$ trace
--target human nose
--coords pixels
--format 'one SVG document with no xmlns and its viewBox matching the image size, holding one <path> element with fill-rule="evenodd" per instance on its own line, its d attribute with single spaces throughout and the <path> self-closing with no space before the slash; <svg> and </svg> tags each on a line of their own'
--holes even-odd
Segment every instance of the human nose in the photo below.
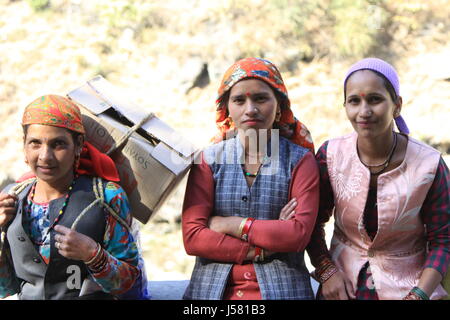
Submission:
<svg viewBox="0 0 450 320">
<path fill-rule="evenodd" d="M 365 118 L 370 117 L 373 113 L 373 112 L 369 104 L 364 100 L 362 100 L 361 103 L 359 113 L 361 117 Z"/>
<path fill-rule="evenodd" d="M 250 115 L 251 116 L 256 115 L 259 111 L 255 104 L 252 100 L 253 99 L 247 99 L 245 107 L 245 111 L 246 115 Z"/>
<path fill-rule="evenodd" d="M 39 160 L 43 162 L 46 162 L 53 159 L 53 152 L 50 146 L 49 146 L 45 144 L 43 145 L 42 145 L 39 151 Z"/>
</svg>

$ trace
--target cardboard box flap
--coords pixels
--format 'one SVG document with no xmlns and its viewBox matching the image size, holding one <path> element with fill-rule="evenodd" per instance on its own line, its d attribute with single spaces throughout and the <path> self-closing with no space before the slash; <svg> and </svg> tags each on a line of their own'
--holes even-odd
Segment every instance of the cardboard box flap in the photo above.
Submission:
<svg viewBox="0 0 450 320">
<path fill-rule="evenodd" d="M 131 101 L 123 92 L 114 86 L 101 76 L 97 76 L 88 81 L 86 85 L 74 90 L 68 94 L 70 98 L 81 104 L 96 115 L 103 113 L 112 108 L 118 115 L 118 117 L 122 117 L 134 124 L 138 123 L 148 115 L 142 109 Z M 141 128 L 151 135 L 155 137 L 186 158 L 191 156 L 197 149 L 196 147 L 165 123 L 156 117 L 153 117 L 142 125 Z"/>
<path fill-rule="evenodd" d="M 141 126 L 143 129 L 154 136 L 185 157 L 190 157 L 197 149 L 187 140 L 180 134 L 175 131 L 158 118 L 154 117 Z"/>
<path fill-rule="evenodd" d="M 111 106 L 96 94 L 96 93 L 89 85 L 85 85 L 68 93 L 69 98 L 82 105 L 89 109 L 93 114 L 98 115 L 108 110 Z"/>
<path fill-rule="evenodd" d="M 141 108 L 133 103 L 132 100 L 125 96 L 119 89 L 115 87 L 105 79 L 99 75 L 88 81 L 87 80 L 87 85 L 92 88 L 99 97 L 103 100 L 111 107 L 122 117 L 124 117 L 130 121 L 134 124 L 139 123 L 141 119 L 145 117 L 147 113 L 143 112 Z"/>
</svg>

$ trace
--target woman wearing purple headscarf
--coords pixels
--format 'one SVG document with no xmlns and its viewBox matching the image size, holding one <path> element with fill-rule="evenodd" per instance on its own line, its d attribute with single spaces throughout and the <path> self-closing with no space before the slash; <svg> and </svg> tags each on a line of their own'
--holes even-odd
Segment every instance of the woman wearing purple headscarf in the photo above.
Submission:
<svg viewBox="0 0 450 320">
<path fill-rule="evenodd" d="M 321 146 L 316 156 L 319 165 L 321 178 L 321 202 L 316 226 L 307 249 L 315 269 L 314 276 L 321 284 L 319 298 L 332 299 L 364 299 L 368 300 L 389 299 L 440 299 L 447 295 L 440 283 L 447 270 L 450 259 L 449 248 L 449 214 L 450 210 L 449 187 L 449 171 L 439 152 L 427 145 L 408 136 L 409 131 L 401 115 L 402 100 L 400 96 L 398 76 L 394 68 L 385 61 L 374 58 L 366 58 L 353 65 L 348 71 L 344 81 L 344 105 L 347 116 L 355 131 L 348 135 L 327 141 Z M 326 247 L 324 226 L 334 212 L 335 224 L 330 249 Z M 399 131 L 394 131 L 394 121 Z"/>
</svg>

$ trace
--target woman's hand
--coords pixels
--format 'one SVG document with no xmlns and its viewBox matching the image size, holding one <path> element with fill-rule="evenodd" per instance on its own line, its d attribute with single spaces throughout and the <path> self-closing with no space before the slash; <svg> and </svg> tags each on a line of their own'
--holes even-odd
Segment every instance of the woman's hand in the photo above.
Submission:
<svg viewBox="0 0 450 320">
<path fill-rule="evenodd" d="M 284 206 L 280 213 L 280 215 L 279 219 L 282 220 L 288 220 L 294 216 L 295 214 L 295 209 L 297 206 L 297 202 L 295 198 L 293 198 Z"/>
<path fill-rule="evenodd" d="M 0 193 L 0 226 L 1 228 L 6 226 L 15 216 L 16 212 L 16 204 L 17 198 L 13 196 L 8 194 Z"/>
<path fill-rule="evenodd" d="M 354 294 L 351 283 L 345 275 L 340 271 L 338 271 L 322 284 L 322 294 L 326 300 L 349 300 L 350 298 L 354 298 Z"/>
<path fill-rule="evenodd" d="M 58 233 L 55 237 L 55 245 L 61 255 L 69 259 L 76 260 L 80 260 L 84 262 L 88 261 L 92 258 L 95 253 L 97 249 L 97 243 L 93 239 L 74 230 L 68 228 L 61 225 L 57 225 L 54 229 Z"/>
<path fill-rule="evenodd" d="M 240 224 L 244 218 L 235 216 L 230 216 L 226 217 L 220 216 L 213 216 L 209 218 L 208 225 L 209 228 L 214 231 L 217 232 L 230 235 L 237 238 L 240 238 L 239 229 Z"/>
</svg>

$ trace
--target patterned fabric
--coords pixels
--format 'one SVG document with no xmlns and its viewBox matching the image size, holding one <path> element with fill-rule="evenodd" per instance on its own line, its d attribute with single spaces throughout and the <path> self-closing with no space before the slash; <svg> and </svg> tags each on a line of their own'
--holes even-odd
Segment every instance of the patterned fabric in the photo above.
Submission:
<svg viewBox="0 0 450 320">
<path fill-rule="evenodd" d="M 94 281 L 102 287 L 104 291 L 115 295 L 119 295 L 123 293 L 128 289 L 138 276 L 139 270 L 138 266 L 141 265 L 140 257 L 135 239 L 111 214 L 105 212 L 106 228 L 102 246 L 107 251 L 108 257 L 107 267 L 99 273 L 92 273 Z M 24 220 L 24 228 L 40 253 L 46 264 L 49 264 L 50 254 L 49 238 L 42 241 L 42 233 L 49 227 L 49 219 L 47 209 L 49 204 L 42 204 L 32 203 L 32 216 Z M 119 216 L 126 221 L 130 222 L 131 216 L 128 200 L 124 190 L 118 184 L 109 181 L 104 188 L 105 201 L 117 212 L 119 212 Z M 13 272 L 5 262 L 0 260 L 0 297 L 5 297 L 14 294 L 18 292 L 18 288 L 14 288 L 15 282 L 11 282 Z M 146 284 L 139 286 L 142 292 L 138 292 L 134 298 L 147 298 Z M 138 281 L 146 281 L 146 278 L 141 276 Z M 40 242 L 44 245 L 35 244 Z"/>
<path fill-rule="evenodd" d="M 214 215 L 229 216 L 251 217 L 261 220 L 277 220 L 281 210 L 288 200 L 290 177 L 295 166 L 308 150 L 291 143 L 286 139 L 280 137 L 279 152 L 279 158 L 265 162 L 250 189 L 247 184 L 240 165 L 240 159 L 243 151 L 239 139 L 235 137 L 207 148 L 204 152 L 205 160 L 210 166 L 216 184 L 215 193 Z M 303 259 L 303 251 L 296 253 L 279 253 L 271 257 L 263 263 L 255 263 L 254 266 L 260 289 L 262 299 L 312 299 L 313 295 L 310 283 L 310 278 Z M 216 262 L 205 258 L 197 257 L 190 283 L 185 294 L 185 299 L 222 299 L 228 278 L 233 264 Z"/>
<path fill-rule="evenodd" d="M 40 204 L 33 201 L 30 207 L 27 203 L 24 210 L 30 214 L 24 215 L 23 224 L 25 232 L 28 234 L 31 240 L 34 244 L 36 249 L 40 254 L 45 263 L 48 265 L 50 256 L 50 235 L 51 234 L 47 233 L 50 226 L 50 223 L 48 211 L 48 203 L 44 203 Z M 31 201 L 30 196 L 31 194 L 28 195 L 29 201 Z"/>
<path fill-rule="evenodd" d="M 77 105 L 72 102 L 68 99 L 57 95 L 46 95 L 38 98 L 29 104 L 26 108 L 23 115 L 22 122 L 22 126 L 33 124 L 48 125 L 65 128 L 83 134 L 85 133 L 82 121 L 80 110 Z"/>
<path fill-rule="evenodd" d="M 432 268 L 445 275 L 448 269 L 448 265 L 450 260 L 449 248 L 450 244 L 449 217 L 450 204 L 449 191 L 449 170 L 441 156 L 434 179 L 423 204 L 420 211 L 420 215 L 426 227 L 427 232 L 426 236 L 428 243 L 428 252 L 425 263 L 423 268 Z M 319 166 L 321 181 L 321 197 L 319 213 L 316 226 L 307 249 L 309 255 L 314 266 L 318 265 L 322 259 L 331 259 L 325 240 L 324 226 L 331 216 L 333 211 L 334 204 L 333 193 L 329 178 L 327 164 L 327 150 L 328 142 L 325 142 L 319 149 L 316 156 Z M 369 195 L 364 214 L 364 223 L 370 237 L 373 239 L 377 232 L 377 228 L 378 214 L 374 199 L 376 199 L 376 190 L 372 190 Z M 367 286 L 367 280 L 371 275 L 368 262 L 360 272 L 358 279 L 357 297 L 368 299 L 375 297 L 374 290 Z"/>
<path fill-rule="evenodd" d="M 305 125 L 295 118 L 290 108 L 290 101 L 288 97 L 288 93 L 280 73 L 275 65 L 268 60 L 257 58 L 246 58 L 238 61 L 229 68 L 225 73 L 218 91 L 218 97 L 216 101 L 217 106 L 216 113 L 216 123 L 219 129 L 219 133 L 214 138 L 214 142 L 218 142 L 226 138 L 227 132 L 235 129 L 234 125 L 228 115 L 228 111 L 226 107 L 227 101 L 223 100 L 224 94 L 228 91 L 239 81 L 246 78 L 253 78 L 263 80 L 275 90 L 279 92 L 284 98 L 281 107 L 281 118 L 277 125 L 280 130 L 280 134 L 295 143 L 309 149 L 314 153 L 314 145 L 310 133 Z"/>
<path fill-rule="evenodd" d="M 379 300 L 378 295 L 376 291 L 374 282 L 372 274 L 370 268 L 369 261 L 362 268 L 358 277 L 357 288 L 356 293 L 355 291 L 356 300 Z"/>
<path fill-rule="evenodd" d="M 247 263 L 242 265 L 236 264 L 233 267 L 223 296 L 223 300 L 261 300 L 261 295 L 260 290 L 253 263 Z"/>
</svg>

